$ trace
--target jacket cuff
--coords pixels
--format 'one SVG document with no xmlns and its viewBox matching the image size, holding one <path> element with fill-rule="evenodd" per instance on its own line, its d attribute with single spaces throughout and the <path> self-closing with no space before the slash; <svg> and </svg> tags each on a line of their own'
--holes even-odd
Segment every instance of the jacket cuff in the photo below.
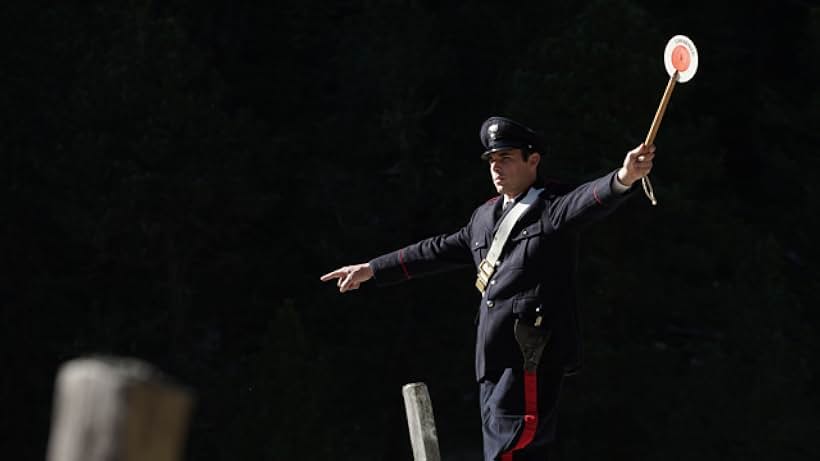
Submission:
<svg viewBox="0 0 820 461">
<path fill-rule="evenodd" d="M 373 271 L 374 280 L 379 284 L 392 283 L 408 280 L 412 277 L 406 266 L 404 259 L 404 248 L 396 251 L 377 257 L 369 261 L 368 263 Z"/>
<path fill-rule="evenodd" d="M 628 186 L 623 184 L 618 177 L 618 169 L 612 179 L 611 185 L 614 193 L 618 194 L 622 194 L 630 190 L 632 186 Z"/>
<path fill-rule="evenodd" d="M 592 186 L 592 192 L 594 201 L 600 206 L 607 206 L 614 203 L 618 203 L 622 201 L 626 198 L 632 195 L 632 191 L 634 191 L 634 184 L 626 192 L 620 193 L 614 191 L 613 181 L 617 181 L 617 169 L 610 174 L 593 181 Z"/>
</svg>

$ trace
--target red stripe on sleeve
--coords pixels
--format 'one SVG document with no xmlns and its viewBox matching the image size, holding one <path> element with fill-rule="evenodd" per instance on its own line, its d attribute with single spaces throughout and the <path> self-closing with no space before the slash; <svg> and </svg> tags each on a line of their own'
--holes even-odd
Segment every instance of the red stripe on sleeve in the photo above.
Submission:
<svg viewBox="0 0 820 461">
<path fill-rule="evenodd" d="M 603 204 L 598 195 L 596 189 L 593 190 L 593 195 L 595 200 L 599 205 L 603 205 Z"/>
<path fill-rule="evenodd" d="M 399 257 L 399 262 L 404 273 L 407 280 L 408 278 L 408 281 L 411 277 L 407 268 L 404 262 L 403 253 L 404 253 L 404 249 L 400 249 L 398 257 Z"/>
</svg>

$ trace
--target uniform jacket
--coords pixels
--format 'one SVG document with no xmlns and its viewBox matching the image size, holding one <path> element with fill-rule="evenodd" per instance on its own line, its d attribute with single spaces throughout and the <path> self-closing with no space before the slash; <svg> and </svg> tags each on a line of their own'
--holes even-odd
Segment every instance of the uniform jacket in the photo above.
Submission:
<svg viewBox="0 0 820 461">
<path fill-rule="evenodd" d="M 569 190 L 565 187 L 546 186 L 536 201 L 520 218 L 513 229 L 501 255 L 500 262 L 480 302 L 478 314 L 475 365 L 476 378 L 480 382 L 483 378 L 499 376 L 506 368 L 521 369 L 523 364 L 521 352 L 512 332 L 515 318 L 531 321 L 539 314 L 543 316 L 542 328 L 550 330 L 551 338 L 545 353 L 553 354 L 549 363 L 559 363 L 568 371 L 579 367 L 581 342 L 575 291 L 575 275 L 577 244 L 577 231 L 580 226 L 610 213 L 631 195 L 632 190 L 622 194 L 612 191 L 614 172 Z M 432 237 L 369 261 L 377 283 L 388 283 L 405 280 L 431 273 L 471 264 L 476 268 L 488 251 L 497 225 L 503 200 L 496 197 L 476 209 L 468 224 L 455 233 Z"/>
</svg>

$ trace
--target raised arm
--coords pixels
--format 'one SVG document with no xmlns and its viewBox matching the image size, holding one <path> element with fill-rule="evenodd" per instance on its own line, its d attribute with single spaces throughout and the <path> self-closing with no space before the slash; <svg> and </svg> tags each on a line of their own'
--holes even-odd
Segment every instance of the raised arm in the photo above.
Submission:
<svg viewBox="0 0 820 461">
<path fill-rule="evenodd" d="M 626 154 L 621 168 L 614 172 L 581 185 L 565 195 L 555 198 L 551 204 L 549 210 L 551 222 L 555 228 L 571 225 L 582 224 L 606 215 L 612 212 L 628 196 L 627 192 L 631 189 L 633 184 L 651 171 L 655 148 L 654 144 L 647 146 L 640 144 Z"/>
</svg>

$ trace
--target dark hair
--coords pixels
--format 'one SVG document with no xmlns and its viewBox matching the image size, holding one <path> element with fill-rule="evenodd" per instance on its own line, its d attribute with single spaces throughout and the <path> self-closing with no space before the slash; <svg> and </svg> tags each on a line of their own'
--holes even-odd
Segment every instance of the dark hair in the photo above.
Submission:
<svg viewBox="0 0 820 461">
<path fill-rule="evenodd" d="M 531 154 L 535 153 L 539 153 L 541 159 L 538 164 L 536 170 L 536 178 L 533 186 L 542 187 L 545 183 L 543 179 L 542 172 L 542 167 L 544 155 L 541 151 L 533 147 L 525 147 L 521 149 L 522 157 L 525 162 Z"/>
</svg>

